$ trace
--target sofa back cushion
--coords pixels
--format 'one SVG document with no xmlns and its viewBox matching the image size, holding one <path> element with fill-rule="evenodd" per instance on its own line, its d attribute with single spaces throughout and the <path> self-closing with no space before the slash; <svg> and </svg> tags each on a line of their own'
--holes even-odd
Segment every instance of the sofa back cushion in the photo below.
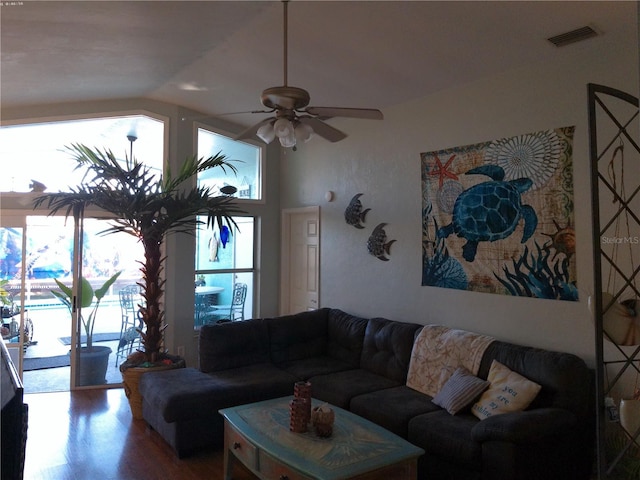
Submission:
<svg viewBox="0 0 640 480">
<path fill-rule="evenodd" d="M 369 320 L 366 330 L 360 364 L 362 368 L 404 384 L 406 380 L 409 362 L 416 332 L 422 326 L 418 324 L 399 322 L 381 318 L 374 318 Z"/>
<path fill-rule="evenodd" d="M 266 319 L 269 331 L 270 352 L 271 362 L 278 364 L 313 357 L 327 355 L 327 324 L 329 309 L 323 308 L 317 310 L 301 312 L 296 314 L 277 317 Z"/>
<path fill-rule="evenodd" d="M 250 320 L 203 326 L 200 331 L 199 344 L 199 350 L 200 370 L 206 373 L 233 368 L 241 367 L 258 363 L 264 363 L 269 361 L 269 332 L 265 321 L 261 319 L 252 319 Z"/>
<path fill-rule="evenodd" d="M 499 341 L 495 341 L 487 349 L 483 357 L 478 376 L 486 379 L 493 359 L 542 387 L 529 408 L 553 407 L 567 409 L 582 417 L 591 416 L 593 406 L 593 374 L 582 359 L 572 354 L 552 351 L 517 345 Z"/>
<path fill-rule="evenodd" d="M 349 314 L 337 309 L 331 309 L 328 314 L 328 332 L 327 355 L 338 360 L 341 360 L 355 368 L 359 368 L 363 345 L 368 319 L 360 318 Z"/>
</svg>

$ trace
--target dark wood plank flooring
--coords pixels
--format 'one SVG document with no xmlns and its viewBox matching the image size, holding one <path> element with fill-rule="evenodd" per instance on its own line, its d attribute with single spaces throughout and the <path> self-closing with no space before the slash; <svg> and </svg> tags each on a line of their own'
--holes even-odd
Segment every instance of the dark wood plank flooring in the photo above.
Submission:
<svg viewBox="0 0 640 480">
<path fill-rule="evenodd" d="M 122 389 L 26 394 L 25 401 L 29 406 L 29 418 L 24 480 L 183 480 L 200 479 L 223 480 L 223 451 L 206 452 L 184 459 L 178 459 L 172 450 L 156 432 L 150 429 L 144 421 L 132 419 L 127 400 Z M 240 467 L 235 467 L 233 480 L 255 480 L 255 476 Z"/>
</svg>

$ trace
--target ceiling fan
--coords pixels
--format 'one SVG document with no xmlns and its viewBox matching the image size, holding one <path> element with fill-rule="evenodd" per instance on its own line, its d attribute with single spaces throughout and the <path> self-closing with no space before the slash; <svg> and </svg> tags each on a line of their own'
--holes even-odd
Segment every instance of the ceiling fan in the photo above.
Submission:
<svg viewBox="0 0 640 480">
<path fill-rule="evenodd" d="M 237 135 L 235 140 L 248 139 L 256 136 L 266 143 L 270 143 L 277 137 L 283 147 L 295 147 L 297 142 L 306 142 L 312 137 L 314 133 L 332 142 L 337 142 L 347 137 L 345 133 L 322 121 L 334 117 L 346 117 L 379 120 L 383 119 L 382 111 L 375 109 L 332 107 L 319 107 L 309 106 L 310 96 L 306 90 L 288 85 L 287 81 L 288 65 L 288 0 L 282 0 L 283 8 L 284 81 L 282 86 L 270 87 L 263 91 L 261 95 L 261 102 L 268 110 L 253 111 L 250 113 L 275 113 L 275 116 L 264 119 Z"/>
</svg>

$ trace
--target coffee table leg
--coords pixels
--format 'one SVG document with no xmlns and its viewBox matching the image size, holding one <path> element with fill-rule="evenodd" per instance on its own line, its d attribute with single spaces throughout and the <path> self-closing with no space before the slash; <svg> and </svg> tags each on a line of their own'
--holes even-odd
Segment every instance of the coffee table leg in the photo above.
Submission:
<svg viewBox="0 0 640 480">
<path fill-rule="evenodd" d="M 225 444 L 224 455 L 224 480 L 232 480 L 233 465 L 235 457 L 232 453 L 230 453 L 229 449 Z"/>
</svg>

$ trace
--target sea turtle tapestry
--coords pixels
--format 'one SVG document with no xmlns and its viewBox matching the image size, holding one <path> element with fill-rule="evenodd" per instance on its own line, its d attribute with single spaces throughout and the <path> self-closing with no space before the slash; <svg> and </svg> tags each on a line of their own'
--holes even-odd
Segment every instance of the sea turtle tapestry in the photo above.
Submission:
<svg viewBox="0 0 640 480">
<path fill-rule="evenodd" d="M 421 154 L 423 201 L 423 262 L 422 285 L 518 296 L 576 301 L 578 297 L 576 278 L 572 154 L 574 126 L 535 132 L 497 140 Z"/>
</svg>

